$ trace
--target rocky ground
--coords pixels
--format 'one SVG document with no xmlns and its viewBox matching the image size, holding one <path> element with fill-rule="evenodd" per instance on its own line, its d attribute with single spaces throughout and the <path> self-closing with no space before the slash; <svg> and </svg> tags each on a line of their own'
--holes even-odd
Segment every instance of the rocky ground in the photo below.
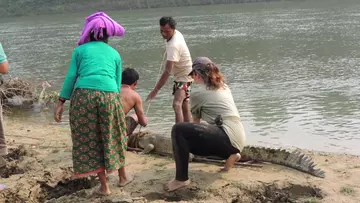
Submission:
<svg viewBox="0 0 360 203">
<path fill-rule="evenodd" d="M 360 161 L 359 156 L 313 152 L 307 152 L 326 173 L 326 179 L 318 178 L 286 167 L 270 164 L 261 164 L 263 167 L 239 167 L 227 173 L 218 173 L 219 165 L 200 163 L 190 163 L 190 175 L 192 182 L 190 186 L 174 192 L 166 192 L 163 188 L 163 184 L 173 178 L 175 171 L 175 164 L 171 159 L 152 155 L 141 155 L 128 151 L 127 162 L 127 170 L 135 176 L 135 180 L 124 188 L 117 187 L 118 176 L 108 176 L 111 184 L 112 195 L 105 197 L 96 196 L 93 192 L 99 184 L 98 180 L 94 177 L 75 179 L 71 179 L 71 145 L 70 132 L 68 126 L 28 123 L 23 121 L 5 120 L 5 128 L 8 144 L 11 152 L 5 157 L 8 163 L 6 168 L 0 170 L 0 184 L 6 185 L 6 189 L 0 192 L 0 202 L 18 203 L 27 202 L 32 203 L 49 202 L 54 203 L 58 202 L 71 203 L 93 202 L 97 203 L 144 202 L 225 202 L 233 203 L 239 202 L 314 202 L 360 202 Z"/>
</svg>

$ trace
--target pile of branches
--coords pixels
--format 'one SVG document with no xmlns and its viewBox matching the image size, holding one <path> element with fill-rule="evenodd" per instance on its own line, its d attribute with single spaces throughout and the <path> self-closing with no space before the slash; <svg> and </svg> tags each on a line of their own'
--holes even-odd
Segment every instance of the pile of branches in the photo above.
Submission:
<svg viewBox="0 0 360 203">
<path fill-rule="evenodd" d="M 3 107 L 8 108 L 14 106 L 30 106 L 34 104 L 40 105 L 44 106 L 50 103 L 57 101 L 58 96 L 58 92 L 46 92 L 45 90 L 49 87 L 51 87 L 49 83 L 45 82 L 39 83 L 31 83 L 25 80 L 15 77 L 17 78 L 10 78 L 6 80 L 1 80 L 0 91 L 0 97 L 1 103 Z"/>
<path fill-rule="evenodd" d="M 9 79 L 3 82 L 3 83 L 0 87 L 0 98 L 2 101 L 6 101 L 10 98 L 12 98 L 15 96 L 16 96 L 28 99 L 32 99 L 34 96 L 34 90 L 35 88 L 28 82 L 24 80 L 17 78 L 11 78 Z"/>
</svg>

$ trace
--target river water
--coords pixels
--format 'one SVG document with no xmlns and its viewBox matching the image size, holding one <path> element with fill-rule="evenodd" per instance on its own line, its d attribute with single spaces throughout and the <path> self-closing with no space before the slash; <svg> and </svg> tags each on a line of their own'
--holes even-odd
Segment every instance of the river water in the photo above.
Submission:
<svg viewBox="0 0 360 203">
<path fill-rule="evenodd" d="M 231 5 L 202 6 L 125 11 L 113 11 L 108 13 L 126 28 L 126 37 L 121 39 L 111 39 L 109 43 L 120 52 L 125 66 L 137 68 L 141 78 L 138 90 L 144 100 L 155 84 L 164 50 L 164 43 L 159 33 L 158 20 L 162 15 L 173 15 L 178 23 L 178 29 L 184 34 L 193 58 L 204 55 L 209 57 L 219 64 L 231 89 L 246 130 L 248 144 L 278 147 L 296 147 L 326 151 L 360 154 L 360 79 L 360 13 L 360 2 L 356 1 L 315 0 L 317 1 L 290 1 L 270 3 L 255 3 Z M 72 51 L 79 37 L 85 16 L 91 13 L 54 15 L 0 19 L 0 37 L 10 62 L 10 75 L 23 77 L 36 81 L 48 81 L 54 90 L 60 90 L 68 66 Z M 174 115 L 171 105 L 171 80 L 163 88 L 151 105 L 148 114 L 150 122 L 149 128 L 169 131 L 174 122 Z M 50 121 L 52 110 L 45 114 L 30 114 L 27 118 L 37 122 Z M 144 103 L 145 111 L 148 104 Z"/>
</svg>

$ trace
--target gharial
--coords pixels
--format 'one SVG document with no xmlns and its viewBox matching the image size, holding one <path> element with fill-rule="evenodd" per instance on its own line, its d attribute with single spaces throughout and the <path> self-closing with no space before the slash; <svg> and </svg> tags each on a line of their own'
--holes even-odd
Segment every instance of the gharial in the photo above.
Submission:
<svg viewBox="0 0 360 203">
<path fill-rule="evenodd" d="M 325 172 L 320 169 L 315 169 L 316 165 L 312 159 L 312 158 L 297 150 L 289 151 L 291 150 L 269 148 L 257 146 L 245 146 L 241 153 L 241 161 L 255 161 L 268 162 L 289 167 L 312 175 L 321 178 L 325 178 Z M 171 135 L 164 133 L 158 133 L 150 131 L 141 131 L 128 135 L 128 147 L 133 148 L 138 148 L 143 149 L 142 153 L 147 154 L 151 152 L 157 154 L 171 156 L 173 152 L 172 147 Z M 191 155 L 190 157 L 190 161 L 195 156 Z"/>
</svg>

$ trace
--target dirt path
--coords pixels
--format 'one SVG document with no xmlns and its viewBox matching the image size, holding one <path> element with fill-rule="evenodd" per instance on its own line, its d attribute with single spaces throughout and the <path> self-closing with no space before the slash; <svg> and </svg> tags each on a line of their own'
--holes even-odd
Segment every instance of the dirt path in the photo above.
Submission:
<svg viewBox="0 0 360 203">
<path fill-rule="evenodd" d="M 326 173 L 326 179 L 317 178 L 289 168 L 271 164 L 264 164 L 262 168 L 248 167 L 237 168 L 227 173 L 218 173 L 219 166 L 200 163 L 190 163 L 190 177 L 192 181 L 190 186 L 175 192 L 168 193 L 163 190 L 163 184 L 173 178 L 175 171 L 175 165 L 172 159 L 149 155 L 139 155 L 129 151 L 127 159 L 127 168 L 135 177 L 134 181 L 124 188 L 115 187 L 118 180 L 117 176 L 110 176 L 112 195 L 108 197 L 100 197 L 92 194 L 93 189 L 99 184 L 95 178 L 71 179 L 71 143 L 69 127 L 65 126 L 38 124 L 6 120 L 5 125 L 7 139 L 11 152 L 6 158 L 8 162 L 7 168 L 0 170 L 0 183 L 6 185 L 7 189 L 0 192 L 0 202 L 69 202 L 110 202 L 195 202 L 282 202 L 360 202 L 360 156 L 307 152 Z"/>
</svg>

